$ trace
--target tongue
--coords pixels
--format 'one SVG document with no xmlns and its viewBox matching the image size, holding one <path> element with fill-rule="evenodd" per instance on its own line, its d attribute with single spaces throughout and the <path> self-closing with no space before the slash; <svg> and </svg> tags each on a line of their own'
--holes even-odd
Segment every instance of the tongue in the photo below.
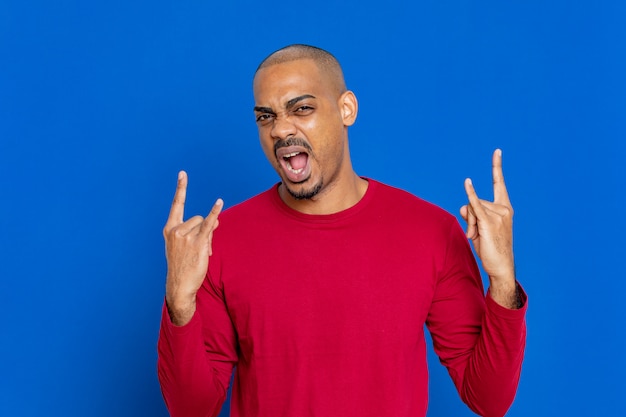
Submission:
<svg viewBox="0 0 626 417">
<path fill-rule="evenodd" d="M 294 156 L 289 159 L 289 162 L 291 166 L 294 170 L 297 170 L 305 167 L 307 162 L 308 156 L 306 153 L 298 153 L 300 154 Z"/>
</svg>

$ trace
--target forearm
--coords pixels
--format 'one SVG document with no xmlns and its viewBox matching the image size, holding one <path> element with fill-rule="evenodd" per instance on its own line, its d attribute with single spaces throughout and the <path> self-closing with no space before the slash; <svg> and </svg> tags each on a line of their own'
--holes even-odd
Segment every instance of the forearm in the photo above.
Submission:
<svg viewBox="0 0 626 417">
<path fill-rule="evenodd" d="M 524 353 L 526 332 L 525 322 L 526 296 L 521 289 L 517 289 L 519 300 L 522 304 L 520 310 L 512 310 L 497 303 L 488 293 L 486 303 L 486 308 L 481 331 L 472 354 L 468 358 L 459 391 L 464 402 L 477 413 L 483 416 L 503 416 L 513 402 L 518 385 Z"/>
<path fill-rule="evenodd" d="M 226 397 L 227 386 L 223 384 L 217 376 L 218 372 L 211 367 L 206 355 L 202 334 L 202 327 L 199 317 L 192 318 L 190 322 L 184 326 L 178 327 L 172 324 L 166 308 L 164 306 L 158 345 L 158 375 L 164 399 L 171 416 L 217 416 Z"/>
</svg>

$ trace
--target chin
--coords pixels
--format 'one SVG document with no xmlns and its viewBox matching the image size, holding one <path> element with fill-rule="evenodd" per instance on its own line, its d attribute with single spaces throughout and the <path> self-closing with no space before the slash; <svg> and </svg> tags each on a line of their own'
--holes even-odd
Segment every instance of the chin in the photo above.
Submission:
<svg viewBox="0 0 626 417">
<path fill-rule="evenodd" d="M 306 200 L 311 199 L 317 195 L 322 189 L 323 185 L 322 180 L 320 182 L 311 187 L 307 187 L 303 186 L 298 190 L 294 190 L 284 183 L 287 190 L 290 195 L 294 198 L 298 200 Z"/>
</svg>

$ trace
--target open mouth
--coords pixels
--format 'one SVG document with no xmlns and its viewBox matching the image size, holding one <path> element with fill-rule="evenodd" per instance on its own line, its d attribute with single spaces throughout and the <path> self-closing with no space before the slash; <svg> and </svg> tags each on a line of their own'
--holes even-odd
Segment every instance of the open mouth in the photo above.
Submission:
<svg viewBox="0 0 626 417">
<path fill-rule="evenodd" d="M 306 150 L 299 146 L 290 146 L 288 147 L 279 148 L 276 153 L 277 158 L 288 180 L 294 183 L 304 182 L 309 176 L 311 171 L 309 154 Z"/>
<path fill-rule="evenodd" d="M 303 172 L 307 164 L 308 160 L 308 155 L 303 152 L 293 152 L 282 157 L 285 164 L 285 168 L 295 175 L 299 174 Z"/>
</svg>

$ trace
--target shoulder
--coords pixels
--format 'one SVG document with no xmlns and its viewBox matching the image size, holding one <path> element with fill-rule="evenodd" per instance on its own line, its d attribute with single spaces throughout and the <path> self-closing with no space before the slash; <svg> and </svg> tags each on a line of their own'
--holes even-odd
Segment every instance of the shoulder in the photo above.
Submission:
<svg viewBox="0 0 626 417">
<path fill-rule="evenodd" d="M 414 256 L 419 252 L 420 256 L 439 260 L 436 264 L 442 266 L 447 254 L 452 250 L 457 251 L 457 248 L 465 248 L 468 244 L 458 219 L 453 215 L 442 208 L 405 190 L 374 181 L 372 183 L 376 210 L 379 216 L 377 220 L 379 227 L 384 228 L 384 235 L 390 240 L 399 242 L 401 247 L 411 248 L 410 253 Z"/>
<path fill-rule="evenodd" d="M 276 193 L 276 184 L 270 188 L 260 193 L 230 207 L 227 207 L 222 214 L 222 216 L 231 217 L 236 217 L 247 214 L 250 212 L 256 211 L 260 209 L 262 210 L 272 205 L 272 193 Z"/>
<path fill-rule="evenodd" d="M 390 214 L 395 214 L 406 220 L 408 218 L 415 221 L 433 223 L 431 222 L 448 224 L 451 222 L 457 222 L 456 218 L 450 213 L 433 203 L 425 200 L 405 190 L 379 182 L 379 181 L 368 179 L 373 186 L 374 196 L 377 205 L 384 207 L 384 211 Z"/>
<path fill-rule="evenodd" d="M 247 236 L 252 233 L 261 233 L 265 231 L 279 220 L 280 216 L 280 212 L 276 203 L 277 196 L 276 184 L 269 189 L 232 206 L 226 208 L 219 216 L 219 226 L 216 231 L 216 236 L 223 238 L 229 236 L 235 236 L 239 238 L 242 236 Z"/>
</svg>

